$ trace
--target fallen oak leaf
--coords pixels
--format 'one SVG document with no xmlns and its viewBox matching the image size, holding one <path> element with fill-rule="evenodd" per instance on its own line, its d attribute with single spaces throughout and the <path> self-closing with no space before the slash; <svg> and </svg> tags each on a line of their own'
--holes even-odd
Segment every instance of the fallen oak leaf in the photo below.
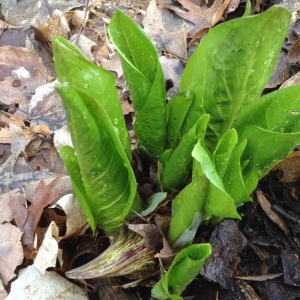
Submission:
<svg viewBox="0 0 300 300">
<path fill-rule="evenodd" d="M 175 11 L 178 15 L 187 20 L 195 24 L 194 28 L 188 32 L 188 37 L 193 38 L 197 35 L 198 39 L 200 37 L 198 33 L 201 31 L 203 35 L 207 30 L 203 29 L 208 29 L 215 25 L 215 24 L 221 20 L 223 13 L 228 6 L 231 0 L 215 0 L 213 4 L 210 8 L 206 9 L 202 9 L 198 6 L 193 3 L 189 0 L 177 0 L 184 8 L 188 10 L 187 12 L 181 12 L 177 11 L 170 7 L 167 8 Z"/>
<path fill-rule="evenodd" d="M 36 189 L 35 193 L 32 199 L 31 205 L 28 210 L 28 215 L 27 220 L 24 226 L 24 232 L 21 239 L 24 253 L 24 256 L 28 259 L 33 259 L 34 251 L 34 240 L 35 230 L 42 214 L 44 208 L 49 204 L 59 195 L 59 191 L 51 191 L 57 185 L 61 178 L 61 175 L 47 185 L 45 183 L 42 179 Z"/>
<path fill-rule="evenodd" d="M 9 198 L 9 206 L 11 210 L 12 215 L 18 228 L 23 231 L 23 227 L 26 222 L 28 214 L 26 207 L 23 205 L 16 199 L 11 196 L 11 194 L 8 194 Z"/>
<path fill-rule="evenodd" d="M 15 277 L 16 275 L 14 272 L 17 266 L 21 264 L 23 260 L 22 246 L 20 241 L 22 233 L 19 228 L 9 223 L 0 224 L 1 235 L 0 252 L 0 281 L 2 280 L 5 285 L 7 285 L 9 281 Z"/>
</svg>

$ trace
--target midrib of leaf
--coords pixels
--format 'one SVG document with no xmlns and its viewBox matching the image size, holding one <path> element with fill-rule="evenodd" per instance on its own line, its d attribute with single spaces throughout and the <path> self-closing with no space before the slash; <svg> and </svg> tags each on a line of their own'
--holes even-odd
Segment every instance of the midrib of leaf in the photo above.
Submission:
<svg viewBox="0 0 300 300">
<path fill-rule="evenodd" d="M 149 82 L 149 84 L 152 84 L 152 82 L 138 69 L 134 66 L 137 66 L 138 64 L 135 60 L 135 56 L 131 50 L 134 47 L 130 47 L 127 45 L 130 45 L 130 35 L 128 36 L 125 31 L 123 23 L 121 23 L 122 31 L 123 35 L 126 40 L 126 47 L 128 48 L 132 58 L 133 62 L 133 63 L 130 61 L 123 51 L 118 47 L 118 51 L 130 66 L 140 74 L 145 80 Z"/>
</svg>

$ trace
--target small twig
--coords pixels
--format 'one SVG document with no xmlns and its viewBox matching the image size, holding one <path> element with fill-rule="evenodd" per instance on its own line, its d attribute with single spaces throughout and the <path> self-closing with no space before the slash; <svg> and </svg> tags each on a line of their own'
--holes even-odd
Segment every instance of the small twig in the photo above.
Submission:
<svg viewBox="0 0 300 300">
<path fill-rule="evenodd" d="M 34 120 L 47 116 L 57 113 L 62 112 L 60 111 L 64 111 L 64 109 L 63 109 L 56 111 L 47 113 L 42 115 L 37 116 L 30 119 L 30 120 Z"/>
<path fill-rule="evenodd" d="M 79 41 L 81 33 L 82 33 L 84 24 L 86 19 L 87 15 L 89 0 L 85 0 L 85 13 L 82 25 L 81 26 L 80 30 L 76 38 L 75 45 L 78 46 Z"/>
</svg>

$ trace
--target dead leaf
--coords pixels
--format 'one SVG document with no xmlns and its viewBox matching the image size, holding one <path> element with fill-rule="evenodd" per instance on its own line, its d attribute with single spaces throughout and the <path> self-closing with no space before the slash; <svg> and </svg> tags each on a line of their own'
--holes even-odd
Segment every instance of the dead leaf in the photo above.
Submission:
<svg viewBox="0 0 300 300">
<path fill-rule="evenodd" d="M 242 276 L 237 276 L 234 278 L 238 279 L 252 281 L 265 281 L 276 278 L 282 276 L 282 273 L 277 273 L 275 274 L 258 275 Z"/>
<path fill-rule="evenodd" d="M 288 58 L 288 63 L 293 64 L 297 64 L 300 60 L 300 39 L 298 38 L 292 45 L 288 53 L 287 60 Z"/>
<path fill-rule="evenodd" d="M 35 230 L 40 219 L 43 209 L 54 200 L 58 195 L 60 191 L 52 191 L 52 190 L 60 180 L 62 177 L 58 177 L 46 186 L 42 179 L 36 189 L 35 193 L 32 199 L 31 205 L 28 210 L 28 217 L 26 222 L 24 226 L 24 232 L 22 238 L 22 243 L 24 251 L 24 256 L 28 259 L 33 259 L 34 251 L 34 240 Z"/>
<path fill-rule="evenodd" d="M 12 133 L 9 128 L 0 128 L 0 143 L 7 144 L 11 144 L 12 138 Z"/>
<path fill-rule="evenodd" d="M 8 105 L 14 105 L 18 104 L 19 109 L 15 112 L 15 117 L 21 120 L 29 119 L 28 110 L 28 101 L 35 92 L 35 89 L 39 86 L 46 83 L 46 70 L 41 60 L 35 52 L 26 48 L 5 46 L 0 48 L 0 79 L 2 82 L 0 86 L 0 101 Z"/>
<path fill-rule="evenodd" d="M 1 280 L 0 281 L 0 300 L 5 300 L 7 296 L 7 293 L 5 289 L 4 290 L 4 286 Z"/>
<path fill-rule="evenodd" d="M 271 204 L 267 199 L 261 192 L 257 191 L 256 193 L 258 202 L 270 220 L 276 224 L 286 235 L 287 236 L 289 236 L 289 230 L 285 222 L 279 214 L 275 211 L 273 209 Z"/>
<path fill-rule="evenodd" d="M 0 195 L 0 223 L 11 222 L 14 218 L 10 205 L 10 200 L 16 201 L 25 207 L 27 200 L 31 200 L 33 198 L 36 189 L 40 181 L 32 182 L 33 183 L 26 184 L 20 188 L 10 191 L 4 194 Z M 64 195 L 72 193 L 73 191 L 71 183 L 69 176 L 64 176 L 57 185 L 55 189 L 59 191 L 59 198 L 63 197 Z M 46 183 L 50 183 L 54 178 L 52 177 L 44 180 Z"/>
<path fill-rule="evenodd" d="M 58 231 L 57 225 L 53 222 L 52 221 L 47 230 L 41 245 L 39 248 L 36 256 L 34 262 L 35 267 L 42 273 L 45 274 L 47 268 L 54 267 L 55 267 L 57 259 L 58 251 L 58 243 L 53 236 L 53 227 L 56 227 L 55 231 Z"/>
<path fill-rule="evenodd" d="M 274 170 L 278 169 L 282 170 L 284 175 L 283 176 L 279 181 L 280 182 L 284 182 L 289 183 L 298 181 L 300 178 L 300 152 L 298 151 L 294 151 L 285 159 L 281 162 L 275 166 Z"/>
<path fill-rule="evenodd" d="M 109 71 L 112 71 L 116 73 L 117 74 L 117 78 L 119 78 L 123 75 L 123 71 L 120 59 L 118 54 L 117 52 L 113 54 L 110 59 L 105 59 L 105 58 L 101 60 L 101 64 L 100 65 L 105 69 Z"/>
<path fill-rule="evenodd" d="M 51 17 L 47 20 L 47 22 L 41 25 L 37 28 L 39 31 L 43 36 L 45 40 L 51 41 L 53 36 L 60 36 L 66 38 L 64 39 L 69 39 L 71 34 L 71 31 L 69 25 L 70 18 L 67 15 L 56 9 L 53 13 Z"/>
<path fill-rule="evenodd" d="M 61 128 L 55 131 L 53 140 L 54 144 L 54 146 L 58 149 L 64 146 L 69 146 L 73 147 L 73 146 L 69 130 L 68 129 L 67 125 L 66 125 Z"/>
<path fill-rule="evenodd" d="M 173 87 L 168 90 L 167 93 L 168 97 L 172 97 L 179 92 L 179 91 L 181 76 L 183 72 L 184 68 L 184 64 L 178 59 L 177 58 L 169 59 L 162 55 L 159 59 L 160 62 L 164 73 L 164 77 L 165 81 L 167 80 L 171 80 L 173 84 Z"/>
<path fill-rule="evenodd" d="M 79 39 L 77 47 L 81 50 L 90 61 L 93 61 L 94 58 L 91 51 L 93 46 L 96 46 L 96 43 L 88 38 L 81 34 Z M 77 40 L 78 34 L 76 34 L 72 36 L 69 41 L 74 44 L 78 41 Z"/>
<path fill-rule="evenodd" d="M 13 189 L 18 187 L 26 183 L 49 177 L 53 177 L 53 174 L 50 173 L 48 169 L 45 169 L 40 171 L 32 172 L 32 170 L 25 159 L 24 155 L 26 146 L 31 140 L 24 136 L 24 132 L 27 133 L 22 128 L 11 123 L 10 125 L 10 129 L 13 133 L 13 136 L 11 146 L 11 154 L 2 165 L 0 169 L 0 175 L 1 179 L 0 184 L 0 192 L 4 193 L 7 188 Z"/>
<path fill-rule="evenodd" d="M 298 72 L 293 76 L 291 77 L 280 86 L 280 89 L 290 86 L 300 84 L 300 72 Z"/>
<path fill-rule="evenodd" d="M 75 285 L 70 282 L 61 276 L 54 272 L 46 272 L 46 274 L 43 274 L 38 271 L 34 265 L 31 265 L 26 268 L 19 271 L 18 279 L 13 282 L 11 286 L 11 290 L 6 300 L 23 300 L 42 299 L 53 300 L 60 299 L 85 300 L 89 300 L 86 290 Z"/>
<path fill-rule="evenodd" d="M 5 21 L 13 25 L 22 27 L 26 29 L 32 25 L 36 27 L 47 22 L 49 17 L 52 15 L 55 10 L 59 10 L 65 12 L 74 8 L 82 6 L 82 4 L 75 0 L 68 0 L 70 1 L 63 0 L 59 1 L 55 0 L 49 0 L 45 1 L 41 0 L 29 0 L 25 1 L 11 0 L 9 1 L 3 0 L 0 1 L 2 14 L 5 18 Z"/>
<path fill-rule="evenodd" d="M 87 221 L 86 222 L 86 217 L 81 208 L 78 201 L 75 197 L 74 194 L 68 194 L 59 199 L 55 205 L 56 208 L 59 208 L 63 210 L 67 217 L 66 226 L 66 232 L 62 239 L 65 239 L 69 237 L 80 230 L 86 225 Z"/>
<path fill-rule="evenodd" d="M 227 9 L 227 13 L 231 13 L 231 12 L 235 11 L 239 4 L 240 4 L 241 0 L 231 0 L 229 4 Z"/>
<path fill-rule="evenodd" d="M 18 26 L 11 25 L 6 22 L 2 20 L 0 20 L 0 29 L 4 29 L 11 28 L 9 29 L 15 28 L 13 29 L 17 28 L 21 28 L 22 27 Z"/>
<path fill-rule="evenodd" d="M 132 112 L 134 112 L 134 110 L 131 104 L 128 104 L 130 103 L 126 100 L 123 100 L 121 103 L 123 114 L 126 115 Z"/>
<path fill-rule="evenodd" d="M 12 197 L 10 193 L 8 193 L 9 198 L 10 196 L 9 206 L 11 210 L 12 214 L 13 217 L 16 223 L 16 224 L 20 230 L 23 230 L 23 227 L 27 219 L 28 215 L 27 210 L 24 205 L 26 203 L 21 203 L 16 199 Z"/>
<path fill-rule="evenodd" d="M 187 59 L 187 44 L 184 33 L 183 29 L 175 32 L 171 32 L 165 29 L 162 22 L 162 13 L 156 5 L 156 0 L 152 0 L 149 4 L 146 14 L 143 21 L 144 29 L 148 36 L 150 37 L 156 48 L 160 52 L 165 51 L 170 53 L 174 55 L 180 59 L 185 60 Z"/>
<path fill-rule="evenodd" d="M 0 175 L 1 179 L 0 188 L 1 188 L 3 192 L 10 184 L 15 178 L 13 178 L 13 169 L 17 160 L 18 157 L 21 152 L 24 152 L 25 147 L 29 142 L 29 140 L 23 136 L 23 133 L 21 128 L 13 124 L 10 124 L 10 130 L 12 131 L 13 135 L 11 146 L 11 154 L 7 160 L 5 161 L 0 170 Z"/>
<path fill-rule="evenodd" d="M 286 81 L 290 76 L 290 67 L 287 62 L 287 55 L 285 51 L 283 50 L 282 50 L 278 58 L 274 69 L 271 77 L 268 82 L 266 86 L 266 88 L 274 88 L 280 85 Z"/>
<path fill-rule="evenodd" d="M 52 82 L 38 87 L 35 93 L 32 97 L 30 101 L 28 110 L 31 116 L 31 126 L 42 124 L 46 125 L 53 131 L 58 129 L 62 127 L 66 124 L 66 113 L 64 109 L 60 97 L 53 87 L 58 83 L 56 80 Z"/>
<path fill-rule="evenodd" d="M 17 275 L 14 272 L 17 266 L 21 264 L 23 260 L 23 252 L 21 243 L 21 239 L 22 233 L 19 228 L 9 223 L 0 224 L 1 237 L 0 250 L 0 276 L 2 280 L 5 285 L 12 279 Z"/>
<path fill-rule="evenodd" d="M 30 128 L 32 132 L 36 134 L 40 134 L 44 136 L 47 140 L 50 140 L 51 138 L 51 133 L 50 129 L 47 125 L 43 124 L 42 125 L 38 125 L 32 126 Z"/>
<path fill-rule="evenodd" d="M 6 127 L 4 126 L 9 126 L 11 123 L 19 127 L 25 127 L 25 126 L 24 122 L 18 119 L 13 115 L 9 113 L 7 113 L 0 111 L 0 122 L 1 126 Z"/>
<path fill-rule="evenodd" d="M 178 15 L 187 20 L 195 24 L 194 28 L 188 32 L 188 37 L 193 38 L 197 33 L 206 28 L 210 28 L 220 21 L 225 10 L 228 6 L 231 0 L 215 0 L 210 8 L 203 9 L 193 3 L 189 0 L 177 0 L 187 11 L 179 11 L 171 7 L 167 8 L 174 10 Z"/>
</svg>

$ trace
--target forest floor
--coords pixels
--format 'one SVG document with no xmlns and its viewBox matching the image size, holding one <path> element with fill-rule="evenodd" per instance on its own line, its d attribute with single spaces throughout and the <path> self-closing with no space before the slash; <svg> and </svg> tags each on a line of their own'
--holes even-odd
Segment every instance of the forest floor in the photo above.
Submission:
<svg viewBox="0 0 300 300">
<path fill-rule="evenodd" d="M 132 125 L 135 119 L 134 112 L 122 73 L 121 63 L 107 33 L 107 25 L 118 8 L 142 26 L 156 46 L 165 75 L 165 80 L 171 84 L 168 90 L 168 100 L 179 91 L 180 78 L 186 63 L 207 31 L 216 24 L 242 16 L 246 4 L 244 0 L 218 0 L 211 6 L 213 1 L 187 0 L 174 1 L 164 0 L 110 1 L 90 0 L 87 8 L 84 0 L 38 0 L 16 1 L 14 5 L 5 0 L 0 0 L 1 7 L 0 34 L 0 228 L 0 299 L 119 299 L 151 299 L 151 286 L 159 279 L 156 273 L 136 286 L 116 294 L 110 288 L 131 282 L 123 278 L 119 280 L 76 282 L 68 280 L 64 274 L 67 270 L 96 256 L 100 244 L 104 247 L 109 243 L 105 237 L 93 240 L 85 217 L 74 197 L 70 179 L 57 150 L 63 145 L 71 144 L 66 121 L 66 113 L 54 88 L 57 83 L 52 54 L 51 38 L 58 35 L 72 41 L 81 33 L 78 46 L 91 61 L 114 73 L 125 119 L 135 147 Z M 253 202 L 243 205 L 239 210 L 242 220 L 225 220 L 215 226 L 202 224 L 196 235 L 196 241 L 212 243 L 213 253 L 198 276 L 183 293 L 184 299 L 213 300 L 238 299 L 287 300 L 300 299 L 300 155 L 296 148 L 291 155 L 260 181 L 258 188 L 253 194 Z M 292 1 L 271 1 L 257 0 L 252 2 L 252 13 L 260 13 L 275 4 L 283 5 L 293 13 L 293 18 L 274 72 L 265 90 L 265 94 L 286 85 L 298 84 L 300 34 L 297 3 Z M 170 203 L 165 202 L 146 220 L 162 228 L 167 227 L 170 219 Z M 152 194 L 151 178 L 144 178 L 140 187 L 142 195 L 145 199 Z"/>
</svg>

